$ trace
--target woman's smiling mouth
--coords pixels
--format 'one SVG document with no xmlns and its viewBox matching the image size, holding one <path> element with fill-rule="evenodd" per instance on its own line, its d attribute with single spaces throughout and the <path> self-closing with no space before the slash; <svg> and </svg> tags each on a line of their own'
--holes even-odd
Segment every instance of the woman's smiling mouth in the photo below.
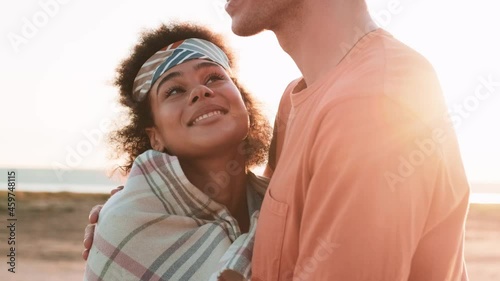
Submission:
<svg viewBox="0 0 500 281">
<path fill-rule="evenodd" d="M 191 124 L 191 126 L 196 124 L 198 122 L 202 120 L 204 120 L 211 117 L 220 115 L 224 115 L 224 112 L 220 110 L 216 110 L 202 115 L 196 118 Z"/>
<path fill-rule="evenodd" d="M 187 125 L 192 126 L 202 121 L 207 119 L 211 119 L 221 115 L 225 115 L 229 111 L 224 107 L 219 105 L 213 104 L 210 104 L 199 107 L 192 115 Z"/>
</svg>

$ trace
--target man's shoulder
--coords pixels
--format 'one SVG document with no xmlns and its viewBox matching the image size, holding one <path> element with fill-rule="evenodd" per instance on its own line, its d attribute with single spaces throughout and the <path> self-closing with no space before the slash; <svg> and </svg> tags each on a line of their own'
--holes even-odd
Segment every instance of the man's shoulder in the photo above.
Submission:
<svg viewBox="0 0 500 281">
<path fill-rule="evenodd" d="M 433 68 L 429 61 L 421 54 L 397 39 L 384 30 L 381 30 L 371 37 L 369 41 L 356 47 L 352 56 L 347 57 L 342 66 L 344 68 L 341 75 L 338 80 L 345 81 L 339 85 L 352 87 L 357 85 L 356 89 L 362 88 L 369 89 L 379 89 L 373 86 L 384 86 L 385 90 L 390 90 L 390 86 L 396 86 L 412 79 L 423 81 L 422 73 L 434 73 Z"/>
<path fill-rule="evenodd" d="M 441 91 L 437 76 L 431 64 L 424 56 L 393 37 L 386 32 L 382 32 L 378 35 L 373 37 L 370 42 L 364 44 L 347 60 L 342 63 L 340 73 L 333 75 L 322 87 L 323 96 L 321 104 L 328 104 L 328 108 L 334 103 L 353 98 L 388 98 L 399 104 L 411 107 L 423 107 L 431 100 L 441 100 Z"/>
</svg>

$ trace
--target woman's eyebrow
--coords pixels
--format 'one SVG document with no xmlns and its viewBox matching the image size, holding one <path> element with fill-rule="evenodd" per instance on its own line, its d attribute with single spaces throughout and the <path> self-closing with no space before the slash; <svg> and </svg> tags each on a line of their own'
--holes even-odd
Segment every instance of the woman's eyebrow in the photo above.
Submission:
<svg viewBox="0 0 500 281">
<path fill-rule="evenodd" d="M 220 67 L 220 65 L 216 63 L 209 61 L 203 61 L 205 62 L 201 62 L 193 66 L 194 70 L 198 70 L 203 68 L 212 67 Z"/>
</svg>

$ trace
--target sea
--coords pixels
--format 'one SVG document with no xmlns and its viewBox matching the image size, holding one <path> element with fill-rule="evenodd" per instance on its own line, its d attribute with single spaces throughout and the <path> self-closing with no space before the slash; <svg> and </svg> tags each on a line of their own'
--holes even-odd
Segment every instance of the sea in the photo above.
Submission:
<svg viewBox="0 0 500 281">
<path fill-rule="evenodd" d="M 11 181 L 15 180 L 15 191 L 34 192 L 60 192 L 83 193 L 109 193 L 114 188 L 125 183 L 125 178 L 121 176 L 117 172 L 113 174 L 102 170 L 67 170 L 35 169 L 10 169 L 0 168 L 0 191 L 8 191 L 8 173 L 14 171 L 16 176 L 10 178 Z M 500 204 L 500 183 L 471 183 L 471 189 L 470 202 L 474 204 Z"/>
</svg>

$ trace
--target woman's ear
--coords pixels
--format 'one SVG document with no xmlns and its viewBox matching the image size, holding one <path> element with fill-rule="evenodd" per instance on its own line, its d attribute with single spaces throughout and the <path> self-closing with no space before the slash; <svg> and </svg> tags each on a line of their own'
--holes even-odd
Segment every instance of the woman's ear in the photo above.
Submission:
<svg viewBox="0 0 500 281">
<path fill-rule="evenodd" d="M 149 138 L 150 144 L 151 146 L 154 150 L 162 152 L 165 148 L 163 144 L 162 140 L 159 133 L 155 127 L 150 127 L 152 128 L 147 128 L 145 129 L 147 134 Z"/>
</svg>

